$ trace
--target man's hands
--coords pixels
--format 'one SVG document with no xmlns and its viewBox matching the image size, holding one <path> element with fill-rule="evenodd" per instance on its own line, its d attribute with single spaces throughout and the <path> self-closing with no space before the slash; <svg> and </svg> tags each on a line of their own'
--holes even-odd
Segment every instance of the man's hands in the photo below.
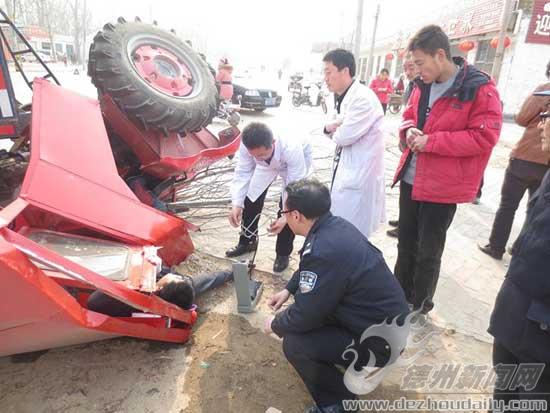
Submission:
<svg viewBox="0 0 550 413">
<path fill-rule="evenodd" d="M 428 139 L 428 135 L 426 135 L 420 130 L 416 128 L 409 128 L 406 133 L 406 142 L 408 147 L 415 153 L 423 151 L 427 143 Z"/>
<path fill-rule="evenodd" d="M 285 302 L 289 299 L 290 293 L 287 289 L 283 289 L 283 290 L 277 293 L 271 297 L 268 301 L 268 305 L 271 310 L 276 311 L 280 309 Z M 271 327 L 271 325 L 275 317 L 271 316 L 264 321 L 263 332 L 268 335 L 274 332 Z"/>
<path fill-rule="evenodd" d="M 286 217 L 284 214 L 274 222 L 271 223 L 268 229 L 268 232 L 273 236 L 278 234 L 283 230 L 287 223 Z"/>
<path fill-rule="evenodd" d="M 239 227 L 241 223 L 242 218 L 243 208 L 241 207 L 233 206 L 229 214 L 229 220 L 230 224 L 234 227 Z"/>
<path fill-rule="evenodd" d="M 284 303 L 288 300 L 290 296 L 290 292 L 286 289 L 283 289 L 283 290 L 277 293 L 271 297 L 268 301 L 268 305 L 271 310 L 276 311 L 280 309 Z"/>
<path fill-rule="evenodd" d="M 274 332 L 272 330 L 271 328 L 271 325 L 273 321 L 274 317 L 267 317 L 265 321 L 264 320 L 263 332 L 268 335 Z"/>
<path fill-rule="evenodd" d="M 342 123 L 342 120 L 337 120 L 333 122 L 328 124 L 325 127 L 325 131 L 328 133 L 326 134 L 332 135 L 338 128 Z"/>
</svg>

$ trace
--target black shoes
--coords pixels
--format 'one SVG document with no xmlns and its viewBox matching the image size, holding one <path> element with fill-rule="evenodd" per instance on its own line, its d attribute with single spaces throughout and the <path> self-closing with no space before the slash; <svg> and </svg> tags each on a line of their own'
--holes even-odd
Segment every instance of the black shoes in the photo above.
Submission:
<svg viewBox="0 0 550 413">
<path fill-rule="evenodd" d="M 236 246 L 226 251 L 226 256 L 230 258 L 235 257 L 242 255 L 246 253 L 252 252 L 256 250 L 258 246 L 258 242 L 254 240 L 254 242 L 246 244 L 240 244 L 240 243 Z"/>
<path fill-rule="evenodd" d="M 389 230 L 386 232 L 388 236 L 396 238 L 398 238 L 399 228 L 395 228 L 390 230 Z"/>
<path fill-rule="evenodd" d="M 276 272 L 281 272 L 285 270 L 288 267 L 289 263 L 289 256 L 287 256 L 277 255 L 273 267 L 273 271 Z"/>
<path fill-rule="evenodd" d="M 391 220 L 387 223 L 391 226 L 396 228 L 389 230 L 386 232 L 388 236 L 396 238 L 398 238 L 398 234 L 399 228 L 398 229 L 399 224 L 399 220 Z"/>
<path fill-rule="evenodd" d="M 478 245 L 478 248 L 484 253 L 488 255 L 497 260 L 502 260 L 502 259 L 504 252 L 500 252 L 495 250 L 490 244 L 488 244 L 484 246 Z"/>
</svg>

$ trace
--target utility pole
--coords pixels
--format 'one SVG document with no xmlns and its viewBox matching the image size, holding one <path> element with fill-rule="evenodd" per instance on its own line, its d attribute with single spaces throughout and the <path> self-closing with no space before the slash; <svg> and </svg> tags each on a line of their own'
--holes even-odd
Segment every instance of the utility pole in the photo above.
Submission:
<svg viewBox="0 0 550 413">
<path fill-rule="evenodd" d="M 357 0 L 357 8 L 358 6 L 357 15 L 356 26 L 355 30 L 355 34 L 354 53 L 357 66 L 360 64 L 361 41 L 362 35 L 362 30 L 363 8 L 364 0 Z M 358 66 L 356 69 L 360 69 Z"/>
<path fill-rule="evenodd" d="M 87 13 L 86 0 L 84 0 L 83 3 L 83 20 L 82 24 L 83 30 L 83 43 L 82 47 L 83 51 L 82 68 L 83 72 L 86 73 L 86 36 L 87 26 L 86 28 Z"/>
<path fill-rule="evenodd" d="M 374 55 L 374 51 L 376 36 L 378 20 L 380 12 L 380 4 L 377 4 L 377 7 L 375 16 L 375 20 L 372 37 L 371 41 L 371 45 L 369 54 L 368 61 L 366 76 L 366 79 L 368 82 L 370 74 L 372 70 Z"/>
<path fill-rule="evenodd" d="M 504 0 L 504 4 L 501 17 L 501 22 L 499 34 L 498 39 L 498 44 L 496 50 L 495 59 L 493 64 L 491 76 L 492 76 L 496 84 L 498 85 L 501 70 L 505 48 L 504 45 L 506 34 L 507 29 L 512 11 L 513 0 Z"/>
</svg>

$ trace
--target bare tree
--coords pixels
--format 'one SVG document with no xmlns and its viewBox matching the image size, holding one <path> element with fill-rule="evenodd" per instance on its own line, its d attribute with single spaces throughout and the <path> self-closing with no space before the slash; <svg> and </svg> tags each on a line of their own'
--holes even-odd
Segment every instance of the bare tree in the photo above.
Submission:
<svg viewBox="0 0 550 413">
<path fill-rule="evenodd" d="M 85 26 L 89 29 L 92 25 L 92 16 L 89 9 L 84 10 L 84 2 L 81 0 L 70 0 L 69 2 L 70 16 L 71 14 L 70 25 L 74 40 L 75 54 L 74 59 L 76 59 L 75 63 L 82 63 L 82 49 L 87 46 L 83 43 L 84 35 L 84 29 L 83 25 L 84 21 L 84 16 L 86 16 L 86 21 Z"/>
</svg>

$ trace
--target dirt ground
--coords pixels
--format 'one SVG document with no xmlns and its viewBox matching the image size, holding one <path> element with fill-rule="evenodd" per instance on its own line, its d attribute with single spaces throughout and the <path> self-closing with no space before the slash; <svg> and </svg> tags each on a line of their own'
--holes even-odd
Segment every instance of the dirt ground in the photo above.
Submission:
<svg viewBox="0 0 550 413">
<path fill-rule="evenodd" d="M 191 340 L 183 345 L 167 344 L 127 338 L 122 338 L 53 350 L 47 352 L 0 358 L 0 413 L 15 413 L 102 412 L 109 413 L 136 412 L 171 412 L 210 413 L 215 412 L 264 413 L 270 406 L 286 413 L 302 412 L 312 402 L 303 384 L 293 369 L 285 360 L 279 340 L 262 333 L 259 327 L 271 312 L 266 306 L 264 298 L 284 287 L 285 282 L 277 276 L 259 272 L 255 277 L 264 282 L 265 292 L 257 312 L 249 315 L 237 315 L 233 285 L 228 285 L 199 298 L 198 303 L 200 315 Z M 446 331 L 439 331 L 427 347 L 426 355 L 418 362 L 484 361 L 490 353 L 487 344 Z M 230 262 L 201 254 L 195 254 L 179 270 L 194 274 L 204 271 L 228 268 Z M 402 392 L 398 385 L 403 372 L 396 371 L 369 397 L 393 400 L 403 396 L 417 399 L 420 395 Z"/>
<path fill-rule="evenodd" d="M 233 286 L 229 284 L 198 299 L 200 315 L 191 340 L 184 345 L 151 342 L 137 339 L 122 338 L 53 350 L 47 352 L 0 358 L 0 413 L 73 412 L 263 412 L 271 405 L 285 412 L 299 411 L 310 402 L 305 388 L 292 368 L 285 360 L 279 341 L 263 333 L 244 318 L 234 314 L 214 312 L 212 308 L 223 303 L 229 312 L 234 293 Z M 228 263 L 205 257 L 192 256 L 181 270 L 192 274 L 228 267 Z M 279 283 L 273 281 L 265 274 L 258 277 L 266 281 L 266 294 L 270 294 Z"/>
</svg>

